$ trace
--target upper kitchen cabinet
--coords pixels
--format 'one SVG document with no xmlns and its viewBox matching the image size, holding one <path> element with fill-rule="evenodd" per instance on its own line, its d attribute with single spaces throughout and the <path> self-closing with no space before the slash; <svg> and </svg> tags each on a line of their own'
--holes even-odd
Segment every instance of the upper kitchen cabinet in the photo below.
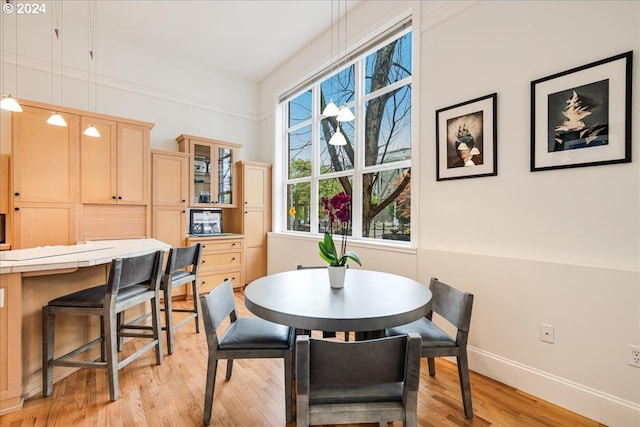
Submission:
<svg viewBox="0 0 640 427">
<path fill-rule="evenodd" d="M 56 126 L 46 123 L 53 112 L 47 105 L 35 103 L 31 105 L 22 101 L 23 113 L 12 113 L 12 164 L 11 171 L 13 178 L 11 185 L 12 208 L 7 219 L 7 224 L 12 224 L 12 230 L 8 231 L 13 249 L 47 245 L 64 245 L 73 244 L 77 241 L 76 205 L 78 197 L 78 178 L 79 120 L 77 115 L 70 113 L 57 111 L 65 120 L 68 126 Z"/>
<path fill-rule="evenodd" d="M 216 207 L 237 207 L 236 196 L 234 166 L 241 145 L 227 142 L 182 134 L 176 139 L 181 152 L 190 153 L 190 171 L 191 183 L 189 191 L 189 206 Z"/>
<path fill-rule="evenodd" d="M 151 124 L 114 121 L 106 119 L 82 116 L 82 129 L 93 124 L 101 134 L 99 138 L 82 135 L 81 152 L 81 189 L 82 193 L 81 202 L 85 204 L 115 204 L 148 205 L 150 188 L 150 143 L 149 139 Z"/>
<path fill-rule="evenodd" d="M 64 127 L 55 126 L 47 124 L 47 120 L 52 113 L 50 109 L 33 107 L 25 104 L 22 113 L 12 115 L 12 147 L 13 165 L 12 169 L 13 179 L 12 185 L 14 206 L 18 206 L 25 202 L 46 202 L 69 203 L 76 202 L 78 191 L 78 117 L 72 114 L 61 113 L 68 125 Z"/>
</svg>

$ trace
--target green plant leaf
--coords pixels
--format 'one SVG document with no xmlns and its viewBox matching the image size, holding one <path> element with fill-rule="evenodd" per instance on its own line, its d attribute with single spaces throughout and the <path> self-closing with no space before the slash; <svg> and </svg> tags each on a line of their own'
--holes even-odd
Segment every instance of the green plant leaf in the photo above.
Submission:
<svg viewBox="0 0 640 427">
<path fill-rule="evenodd" d="M 340 265 L 342 265 L 346 264 L 346 260 L 347 258 L 352 260 L 358 264 L 358 265 L 362 266 L 361 260 L 360 260 L 358 255 L 354 252 L 353 251 L 350 251 L 346 252 L 342 258 L 343 258 L 345 262 L 342 264 Z"/>
<path fill-rule="evenodd" d="M 319 243 L 320 255 L 322 259 L 329 263 L 329 265 L 336 266 L 345 264 L 340 264 L 340 260 L 338 256 L 334 242 L 331 235 L 325 232 L 323 240 Z"/>
</svg>

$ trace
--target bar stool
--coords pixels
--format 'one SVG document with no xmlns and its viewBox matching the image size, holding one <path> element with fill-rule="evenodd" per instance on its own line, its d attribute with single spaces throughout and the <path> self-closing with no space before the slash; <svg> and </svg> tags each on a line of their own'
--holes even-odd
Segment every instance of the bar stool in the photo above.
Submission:
<svg viewBox="0 0 640 427">
<path fill-rule="evenodd" d="M 174 347 L 173 342 L 173 332 L 194 318 L 196 334 L 200 332 L 200 312 L 198 303 L 199 297 L 198 276 L 201 254 L 201 243 L 192 246 L 186 247 L 171 248 L 169 254 L 164 276 L 161 285 L 164 297 L 164 307 L 160 309 L 165 313 L 165 326 L 161 329 L 166 330 L 167 345 L 169 354 L 173 354 Z M 172 291 L 175 287 L 183 285 L 191 282 L 193 298 L 193 308 L 173 308 L 172 303 Z M 174 312 L 185 313 L 192 313 L 174 324 L 172 315 Z"/>
<path fill-rule="evenodd" d="M 114 259 L 111 264 L 108 280 L 106 284 L 83 290 L 56 298 L 42 308 L 42 317 L 43 393 L 45 397 L 51 395 L 53 386 L 53 366 L 96 368 L 107 369 L 110 401 L 118 400 L 118 371 L 146 351 L 155 347 L 156 363 L 161 364 L 162 360 L 159 294 L 162 272 L 163 251 L 157 251 L 149 254 L 135 257 Z M 58 358 L 54 357 L 55 315 L 100 316 L 100 337 Z M 151 304 L 152 332 L 134 334 L 139 338 L 148 338 L 149 342 L 121 361 L 118 360 L 117 341 L 120 336 L 117 316 L 128 308 L 148 302 Z M 100 361 L 74 360 L 71 359 L 98 344 L 102 347 Z"/>
</svg>

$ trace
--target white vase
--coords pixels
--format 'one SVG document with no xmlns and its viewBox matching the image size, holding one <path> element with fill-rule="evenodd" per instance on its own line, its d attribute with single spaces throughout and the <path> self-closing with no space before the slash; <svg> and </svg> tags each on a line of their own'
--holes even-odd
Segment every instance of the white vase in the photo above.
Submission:
<svg viewBox="0 0 640 427">
<path fill-rule="evenodd" d="M 346 266 L 328 266 L 329 281 L 332 288 L 343 288 L 344 284 L 346 271 L 347 267 Z"/>
</svg>

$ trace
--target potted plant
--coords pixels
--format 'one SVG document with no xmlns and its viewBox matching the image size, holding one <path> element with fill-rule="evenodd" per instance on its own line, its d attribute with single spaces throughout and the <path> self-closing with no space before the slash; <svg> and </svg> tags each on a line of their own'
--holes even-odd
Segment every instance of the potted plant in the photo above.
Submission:
<svg viewBox="0 0 640 427">
<path fill-rule="evenodd" d="M 355 252 L 346 250 L 349 225 L 350 221 L 350 208 L 351 196 L 342 192 L 335 195 L 330 199 L 323 197 L 322 200 L 324 210 L 328 212 L 329 222 L 329 231 L 324 232 L 323 240 L 319 242 L 320 256 L 328 265 L 330 283 L 331 287 L 340 288 L 344 287 L 344 281 L 347 265 L 349 258 L 361 266 L 361 261 Z M 340 251 L 338 251 L 332 236 L 334 223 L 336 223 L 341 235 Z"/>
</svg>

